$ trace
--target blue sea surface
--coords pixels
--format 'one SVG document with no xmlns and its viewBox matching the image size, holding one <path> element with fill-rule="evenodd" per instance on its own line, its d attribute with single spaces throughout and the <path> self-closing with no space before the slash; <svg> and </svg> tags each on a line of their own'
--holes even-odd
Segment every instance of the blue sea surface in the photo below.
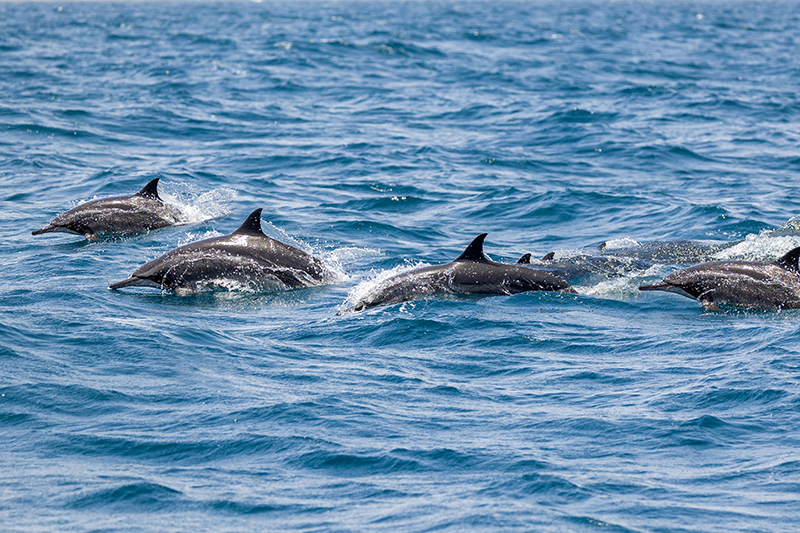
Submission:
<svg viewBox="0 0 800 533">
<path fill-rule="evenodd" d="M 576 282 L 577 295 L 545 292 L 416 301 L 336 316 L 389 273 L 452 261 L 479 233 L 488 232 L 484 251 L 497 261 L 515 261 L 525 252 L 566 258 L 634 248 L 650 241 L 737 242 L 713 258 L 772 261 L 800 243 L 800 3 L 785 1 L 340 1 L 277 2 L 0 2 L 0 529 L 11 532 L 52 531 L 210 532 L 299 531 L 795 532 L 800 521 L 800 311 L 706 311 L 698 302 L 673 294 L 637 290 L 686 265 L 669 259 Z M 108 290 L 144 263 L 184 243 L 232 232 L 259 206 L 268 235 L 316 254 L 336 273 L 336 282 L 310 289 L 258 293 L 238 287 L 183 296 L 155 289 Z M 134 193 L 156 176 L 164 199 L 183 210 L 186 224 L 137 236 L 90 241 L 64 233 L 31 236 L 57 214 L 88 200 Z"/>
</svg>

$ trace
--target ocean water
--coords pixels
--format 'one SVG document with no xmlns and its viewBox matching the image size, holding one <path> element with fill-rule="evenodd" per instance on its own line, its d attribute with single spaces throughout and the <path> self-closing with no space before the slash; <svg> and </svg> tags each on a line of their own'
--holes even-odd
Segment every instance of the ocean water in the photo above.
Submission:
<svg viewBox="0 0 800 533">
<path fill-rule="evenodd" d="M 736 243 L 713 257 L 771 261 L 800 243 L 800 3 L 774 1 L 341 1 L 326 2 L 1 2 L 0 11 L 0 526 L 3 531 L 316 531 L 793 532 L 800 518 L 800 312 L 705 312 L 699 303 L 670 293 L 639 293 L 637 288 L 685 265 L 668 259 L 579 280 L 576 295 L 541 293 L 419 301 L 340 316 L 335 313 L 391 272 L 450 261 L 479 233 L 488 232 L 485 250 L 495 260 L 514 261 L 525 252 L 566 258 L 632 248 L 654 240 Z M 237 287 L 184 296 L 152 289 L 107 290 L 144 263 L 179 245 L 232 231 L 257 207 L 263 207 L 265 233 L 318 255 L 337 273 L 335 282 L 312 289 L 257 294 Z M 183 211 L 187 224 L 138 236 L 92 241 L 64 234 L 31 236 L 59 213 L 90 199 L 134 193 L 156 176 L 163 196 Z"/>
</svg>

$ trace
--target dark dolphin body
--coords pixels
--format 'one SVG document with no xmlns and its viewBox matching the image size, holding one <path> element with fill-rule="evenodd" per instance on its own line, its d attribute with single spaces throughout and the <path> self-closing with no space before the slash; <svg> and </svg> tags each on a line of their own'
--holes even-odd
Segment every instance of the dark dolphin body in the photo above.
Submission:
<svg viewBox="0 0 800 533">
<path fill-rule="evenodd" d="M 677 271 L 665 277 L 662 282 L 638 287 L 642 291 L 659 290 L 677 293 L 700 301 L 705 308 L 718 309 L 720 304 L 755 309 L 765 309 L 800 308 L 800 270 L 798 266 L 799 246 L 773 263 L 767 263 L 736 261 L 722 261 L 706 263 Z"/>
<path fill-rule="evenodd" d="M 31 232 L 35 235 L 52 232 L 65 232 L 83 235 L 89 240 L 102 235 L 127 235 L 140 233 L 177 224 L 180 219 L 180 212 L 175 208 L 164 203 L 159 196 L 157 190 L 159 178 L 154 178 L 143 189 L 134 195 L 102 199 L 85 203 L 58 215 L 47 227 Z"/>
<path fill-rule="evenodd" d="M 516 264 L 504 264 L 491 261 L 483 253 L 483 243 L 487 234 L 485 233 L 475 238 L 462 254 L 451 263 L 412 270 L 387 279 L 366 297 L 353 306 L 337 313 L 341 314 L 418 299 L 434 298 L 446 294 L 467 294 L 510 295 L 528 291 L 550 291 L 575 292 L 566 282 L 546 272 L 539 271 Z"/>
<path fill-rule="evenodd" d="M 268 237 L 261 231 L 260 216 L 262 209 L 255 210 L 235 232 L 225 236 L 203 240 L 177 248 L 137 269 L 129 279 L 110 285 L 111 289 L 141 285 L 190 293 L 210 285 L 223 285 L 228 282 L 235 282 L 247 287 L 260 290 L 318 286 L 333 277 L 320 260 L 301 250 Z"/>
</svg>

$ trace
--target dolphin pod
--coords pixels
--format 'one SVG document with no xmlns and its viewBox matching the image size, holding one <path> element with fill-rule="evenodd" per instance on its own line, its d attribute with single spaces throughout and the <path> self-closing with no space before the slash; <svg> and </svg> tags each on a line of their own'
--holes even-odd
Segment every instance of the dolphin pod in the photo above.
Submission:
<svg viewBox="0 0 800 533">
<path fill-rule="evenodd" d="M 698 299 L 706 309 L 719 310 L 721 305 L 727 305 L 755 309 L 779 309 L 800 308 L 800 268 L 797 261 L 800 256 L 800 246 L 771 263 L 736 261 L 719 261 L 701 264 L 671 273 L 658 283 L 638 287 L 643 291 L 664 291 L 677 293 L 690 298 Z"/>
<path fill-rule="evenodd" d="M 262 231 L 260 222 L 261 208 L 252 212 L 243 224 L 234 232 L 226 236 L 207 239 L 182 246 L 140 267 L 128 279 L 112 284 L 109 288 L 114 290 L 130 286 L 151 286 L 186 293 L 195 292 L 204 286 L 211 286 L 233 281 L 241 285 L 262 290 L 307 287 L 318 285 L 333 277 L 319 259 L 299 249 L 280 242 L 265 235 Z"/>
<path fill-rule="evenodd" d="M 475 238 L 458 258 L 447 264 L 421 268 L 400 274 L 384 281 L 365 298 L 349 308 L 336 313 L 341 314 L 418 299 L 434 298 L 446 294 L 465 294 L 510 295 L 528 291 L 546 291 L 575 292 L 565 281 L 546 272 L 524 267 L 522 263 L 506 264 L 492 261 L 483 254 L 483 243 L 487 234 L 483 233 Z"/>
<path fill-rule="evenodd" d="M 570 284 L 595 276 L 610 276 L 644 270 L 656 262 L 689 263 L 707 259 L 736 243 L 707 244 L 690 241 L 657 241 L 627 249 L 607 250 L 604 242 L 599 248 L 600 254 L 568 257 L 556 261 L 553 251 L 532 264 L 529 252 L 512 264 L 493 262 L 482 251 L 487 233 L 481 233 L 453 262 L 407 271 L 384 280 L 348 308 L 338 311 L 340 315 L 413 300 L 441 297 L 452 294 L 510 295 L 530 291 L 577 293 Z M 301 250 L 266 236 L 261 229 L 261 209 L 255 209 L 237 230 L 226 236 L 202 240 L 175 249 L 141 266 L 127 279 L 111 284 L 111 290 L 134 286 L 151 286 L 184 294 L 215 286 L 238 286 L 261 290 L 289 289 L 322 285 L 334 280 L 335 276 L 319 259 Z M 706 309 L 719 310 L 724 306 L 766 310 L 800 308 L 800 246 L 771 263 L 739 261 L 709 261 L 673 272 L 657 283 L 639 286 L 640 291 L 668 291 L 698 300 Z M 107 235 L 129 235 L 180 224 L 181 214 L 178 209 L 163 202 L 157 193 L 159 178 L 154 178 L 135 194 L 87 202 L 56 216 L 50 224 L 31 233 L 67 232 L 94 239 Z"/>
<path fill-rule="evenodd" d="M 179 224 L 180 213 L 177 209 L 167 204 L 159 197 L 157 189 L 159 178 L 155 178 L 145 185 L 140 191 L 133 195 L 101 199 L 85 203 L 58 215 L 46 227 L 32 232 L 33 236 L 51 232 L 64 232 L 83 235 L 88 239 L 94 239 L 107 235 L 131 235 Z"/>
</svg>

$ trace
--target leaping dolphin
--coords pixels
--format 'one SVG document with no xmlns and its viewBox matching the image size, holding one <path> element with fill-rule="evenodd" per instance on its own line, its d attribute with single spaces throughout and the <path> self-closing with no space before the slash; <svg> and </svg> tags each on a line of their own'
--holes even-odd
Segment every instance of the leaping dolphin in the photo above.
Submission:
<svg viewBox="0 0 800 533">
<path fill-rule="evenodd" d="M 754 309 L 772 310 L 777 309 L 800 308 L 800 268 L 797 263 L 800 256 L 800 246 L 793 249 L 775 262 L 769 263 L 734 261 L 722 261 L 706 263 L 677 271 L 667 276 L 659 283 L 639 287 L 641 291 L 660 290 L 677 293 L 690 298 L 698 299 L 705 308 L 719 310 L 719 304 Z"/>
<path fill-rule="evenodd" d="M 418 299 L 434 298 L 446 294 L 465 294 L 510 295 L 528 291 L 555 291 L 576 293 L 565 281 L 548 273 L 524 267 L 519 264 L 505 264 L 492 261 L 483 254 L 483 242 L 488 233 L 483 233 L 475 238 L 461 255 L 450 263 L 416 269 L 387 279 L 363 299 L 351 307 L 336 313 L 341 314 Z"/>
<path fill-rule="evenodd" d="M 35 235 L 52 232 L 65 232 L 82 235 L 89 239 L 94 239 L 101 235 L 127 235 L 140 233 L 177 224 L 180 219 L 180 212 L 174 207 L 164 203 L 157 193 L 159 178 L 155 178 L 134 195 L 109 198 L 87 202 L 56 216 L 48 226 L 31 233 Z"/>
<path fill-rule="evenodd" d="M 226 236 L 206 239 L 177 248 L 137 269 L 129 279 L 112 284 L 109 288 L 114 290 L 130 286 L 151 286 L 183 293 L 196 292 L 206 286 L 228 286 L 232 282 L 258 290 L 295 288 L 319 285 L 333 278 L 333 274 L 315 257 L 301 250 L 268 237 L 261 230 L 260 217 L 262 208 L 252 212 L 244 223 L 234 232 Z"/>
</svg>

